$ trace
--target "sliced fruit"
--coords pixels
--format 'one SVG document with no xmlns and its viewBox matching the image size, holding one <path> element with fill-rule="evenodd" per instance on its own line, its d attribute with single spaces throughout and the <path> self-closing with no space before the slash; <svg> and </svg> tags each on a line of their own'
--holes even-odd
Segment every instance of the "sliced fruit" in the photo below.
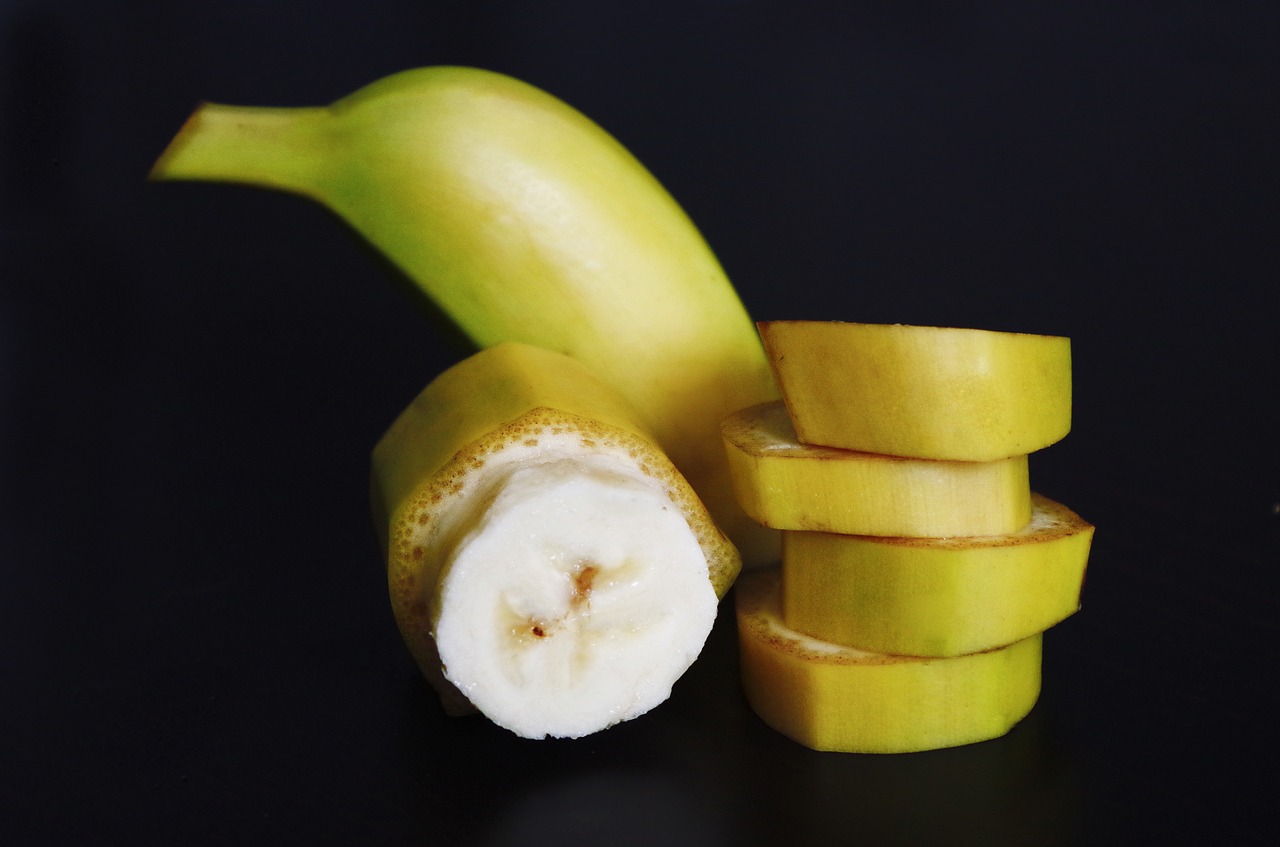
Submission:
<svg viewBox="0 0 1280 847">
<path fill-rule="evenodd" d="M 881 538 L 809 532 L 784 532 L 784 619 L 789 627 L 821 640 L 882 653 L 943 657 L 963 655 L 1010 644 L 1050 628 L 1078 610 L 1094 528 L 1066 507 L 1036 494 L 1032 522 L 1019 532 L 1007 535 L 963 539 Z"/>
<path fill-rule="evenodd" d="M 971 329 L 824 321 L 771 321 L 757 324 L 799 439 L 806 443 L 908 457 L 974 461 L 987 461 L 1034 452 L 1062 439 L 1071 427 L 1071 345 L 1065 337 Z"/>
<path fill-rule="evenodd" d="M 1032 512 L 1027 456 L 1015 456 L 988 462 L 963 462 L 914 459 L 801 444 L 781 401 L 748 407 L 726 418 L 722 425 L 731 475 L 738 498 L 747 514 L 763 525 L 786 530 L 805 530 L 864 535 L 905 536 L 983 536 L 1015 532 L 1030 522 Z"/>
<path fill-rule="evenodd" d="M 473 707 L 522 737 L 581 736 L 642 714 L 667 699 L 672 685 L 698 656 L 714 621 L 719 601 L 741 567 L 737 552 L 717 529 L 695 493 L 643 428 L 627 402 L 574 358 L 527 345 L 507 342 L 477 353 L 441 374 L 402 413 L 373 450 L 374 512 L 387 547 L 389 588 L 396 621 L 412 654 L 451 712 Z"/>
<path fill-rule="evenodd" d="M 889 656 L 823 642 L 787 627 L 781 618 L 781 575 L 772 569 L 742 575 L 735 588 L 742 680 L 747 701 L 765 723 L 805 746 L 819 750 L 872 753 L 900 753 L 957 746 L 1003 736 L 1031 710 L 1040 694 L 1042 636 L 1038 634 L 1002 649 L 950 658 L 914 658 Z"/>
</svg>

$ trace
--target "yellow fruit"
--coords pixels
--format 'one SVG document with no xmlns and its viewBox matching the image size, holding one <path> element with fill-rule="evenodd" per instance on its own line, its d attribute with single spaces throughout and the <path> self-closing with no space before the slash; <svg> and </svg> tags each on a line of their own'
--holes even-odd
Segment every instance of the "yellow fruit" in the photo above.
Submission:
<svg viewBox="0 0 1280 847">
<path fill-rule="evenodd" d="M 722 426 L 731 474 L 739 501 L 749 516 L 767 526 L 785 530 L 805 530 L 864 535 L 905 536 L 983 536 L 1016 532 L 1032 519 L 1027 456 L 1017 456 L 986 462 L 962 462 L 913 459 L 800 444 L 781 401 L 752 406 L 727 417 Z"/>
<path fill-rule="evenodd" d="M 994 738 L 1006 733 L 1032 709 L 1040 693 L 1042 636 L 1038 634 L 1002 649 L 951 658 L 918 658 L 896 657 L 829 644 L 790 629 L 782 622 L 779 573 L 767 570 L 742 575 L 735 588 L 743 686 L 748 702 L 765 723 L 805 746 L 820 750 L 873 753 L 896 753 L 951 747 Z"/>
<path fill-rule="evenodd" d="M 437 376 L 392 424 L 372 453 L 372 484 L 375 521 L 386 551 L 391 604 L 402 636 L 425 676 L 433 682 L 450 712 L 469 709 L 468 699 L 444 675 L 435 631 L 447 609 L 446 595 L 460 551 L 484 531 L 492 506 L 515 471 L 556 467 L 588 477 L 623 478 L 625 495 L 639 489 L 642 508 L 683 516 L 716 597 L 723 597 L 740 569 L 739 554 L 715 526 L 701 501 L 648 433 L 627 400 L 595 377 L 584 365 L 569 356 L 524 344 L 504 343 L 480 351 Z M 558 527 L 557 551 L 547 555 L 547 568 L 556 568 L 574 557 L 578 536 L 609 534 L 598 524 Z M 526 559 L 543 554 L 532 538 L 511 556 Z M 645 549 L 637 549 L 623 557 L 643 564 Z M 543 498 L 550 515 L 554 498 Z"/>
<path fill-rule="evenodd" d="M 799 439 L 806 443 L 901 456 L 952 460 L 987 461 L 1031 453 L 1064 438 L 1071 426 L 1071 343 L 1064 337 L 969 329 L 815 321 L 772 321 L 757 324 Z"/>
<path fill-rule="evenodd" d="M 698 230 L 668 192 L 621 144 L 584 115 L 543 90 L 501 74 L 465 67 L 425 67 L 389 75 L 325 107 L 276 108 L 204 103 L 195 111 L 156 163 L 150 175 L 155 180 L 204 180 L 236 182 L 301 194 L 330 208 L 377 248 L 480 347 L 515 340 L 571 354 L 632 403 L 646 426 L 750 561 L 777 562 L 778 535 L 747 520 L 733 499 L 718 430 L 719 419 L 735 409 L 779 396 L 757 332 L 732 285 Z"/>
<path fill-rule="evenodd" d="M 807 532 L 784 532 L 784 619 L 789 627 L 821 640 L 877 652 L 921 656 L 958 656 L 1010 644 L 1046 630 L 1078 610 L 1094 528 L 1069 509 L 1040 495 L 1033 495 L 1034 515 L 1030 525 L 1013 534 L 978 538 L 879 538 Z"/>
</svg>

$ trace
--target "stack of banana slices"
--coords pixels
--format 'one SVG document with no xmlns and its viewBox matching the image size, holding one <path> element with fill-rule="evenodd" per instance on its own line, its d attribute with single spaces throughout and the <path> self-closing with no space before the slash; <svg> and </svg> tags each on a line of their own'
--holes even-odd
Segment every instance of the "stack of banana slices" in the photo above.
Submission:
<svg viewBox="0 0 1280 847">
<path fill-rule="evenodd" d="M 1028 455 L 1061 440 L 1071 427 L 1071 350 L 1068 338 L 970 329 L 816 321 L 771 321 L 757 325 L 784 397 L 731 414 L 722 427 L 737 496 L 748 515 L 760 524 L 783 531 L 782 568 L 747 572 L 737 581 L 736 598 L 744 692 L 751 706 L 766 723 L 809 748 L 850 752 L 895 753 L 959 746 L 1004 735 L 1031 710 L 1040 693 L 1042 633 L 1077 611 L 1094 528 L 1071 511 L 1029 489 Z"/>
</svg>

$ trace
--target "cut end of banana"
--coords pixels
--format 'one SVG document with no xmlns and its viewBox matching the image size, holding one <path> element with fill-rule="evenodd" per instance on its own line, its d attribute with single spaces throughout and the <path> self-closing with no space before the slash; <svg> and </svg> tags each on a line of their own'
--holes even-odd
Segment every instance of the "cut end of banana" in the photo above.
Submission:
<svg viewBox="0 0 1280 847">
<path fill-rule="evenodd" d="M 523 737 L 580 737 L 641 715 L 669 698 L 673 685 L 699 655 L 716 617 L 719 598 L 738 571 L 738 559 L 685 482 L 658 452 L 633 434 L 552 409 L 536 409 L 461 450 L 400 513 L 391 551 L 393 602 L 403 635 L 430 679 L 432 663 L 442 671 L 433 681 L 454 697 L 454 690 L 495 723 Z"/>
<path fill-rule="evenodd" d="M 675 682 L 697 658 L 713 625 L 718 604 L 697 539 L 678 509 L 660 490 L 608 462 L 563 459 L 512 469 L 502 475 L 496 495 L 465 530 L 445 563 L 435 635 L 446 677 L 491 720 L 524 737 L 579 737 L 643 714 L 667 699 Z"/>
</svg>

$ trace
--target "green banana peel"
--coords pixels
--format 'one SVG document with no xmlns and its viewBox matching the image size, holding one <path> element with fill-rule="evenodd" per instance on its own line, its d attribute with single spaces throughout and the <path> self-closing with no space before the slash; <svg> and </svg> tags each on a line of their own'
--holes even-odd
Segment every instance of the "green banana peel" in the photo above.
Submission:
<svg viewBox="0 0 1280 847">
<path fill-rule="evenodd" d="M 741 408 L 780 397 L 757 331 L 722 267 L 688 216 L 654 176 L 605 130 L 558 98 L 509 76 L 473 68 L 436 66 L 395 73 L 325 107 L 280 108 L 201 104 L 150 171 L 153 180 L 229 181 L 300 194 L 321 203 L 342 218 L 397 266 L 480 348 L 514 340 L 570 354 L 625 396 L 752 567 L 778 560 L 778 534 L 748 519 L 734 497 L 718 426 L 722 417 Z"/>
</svg>

